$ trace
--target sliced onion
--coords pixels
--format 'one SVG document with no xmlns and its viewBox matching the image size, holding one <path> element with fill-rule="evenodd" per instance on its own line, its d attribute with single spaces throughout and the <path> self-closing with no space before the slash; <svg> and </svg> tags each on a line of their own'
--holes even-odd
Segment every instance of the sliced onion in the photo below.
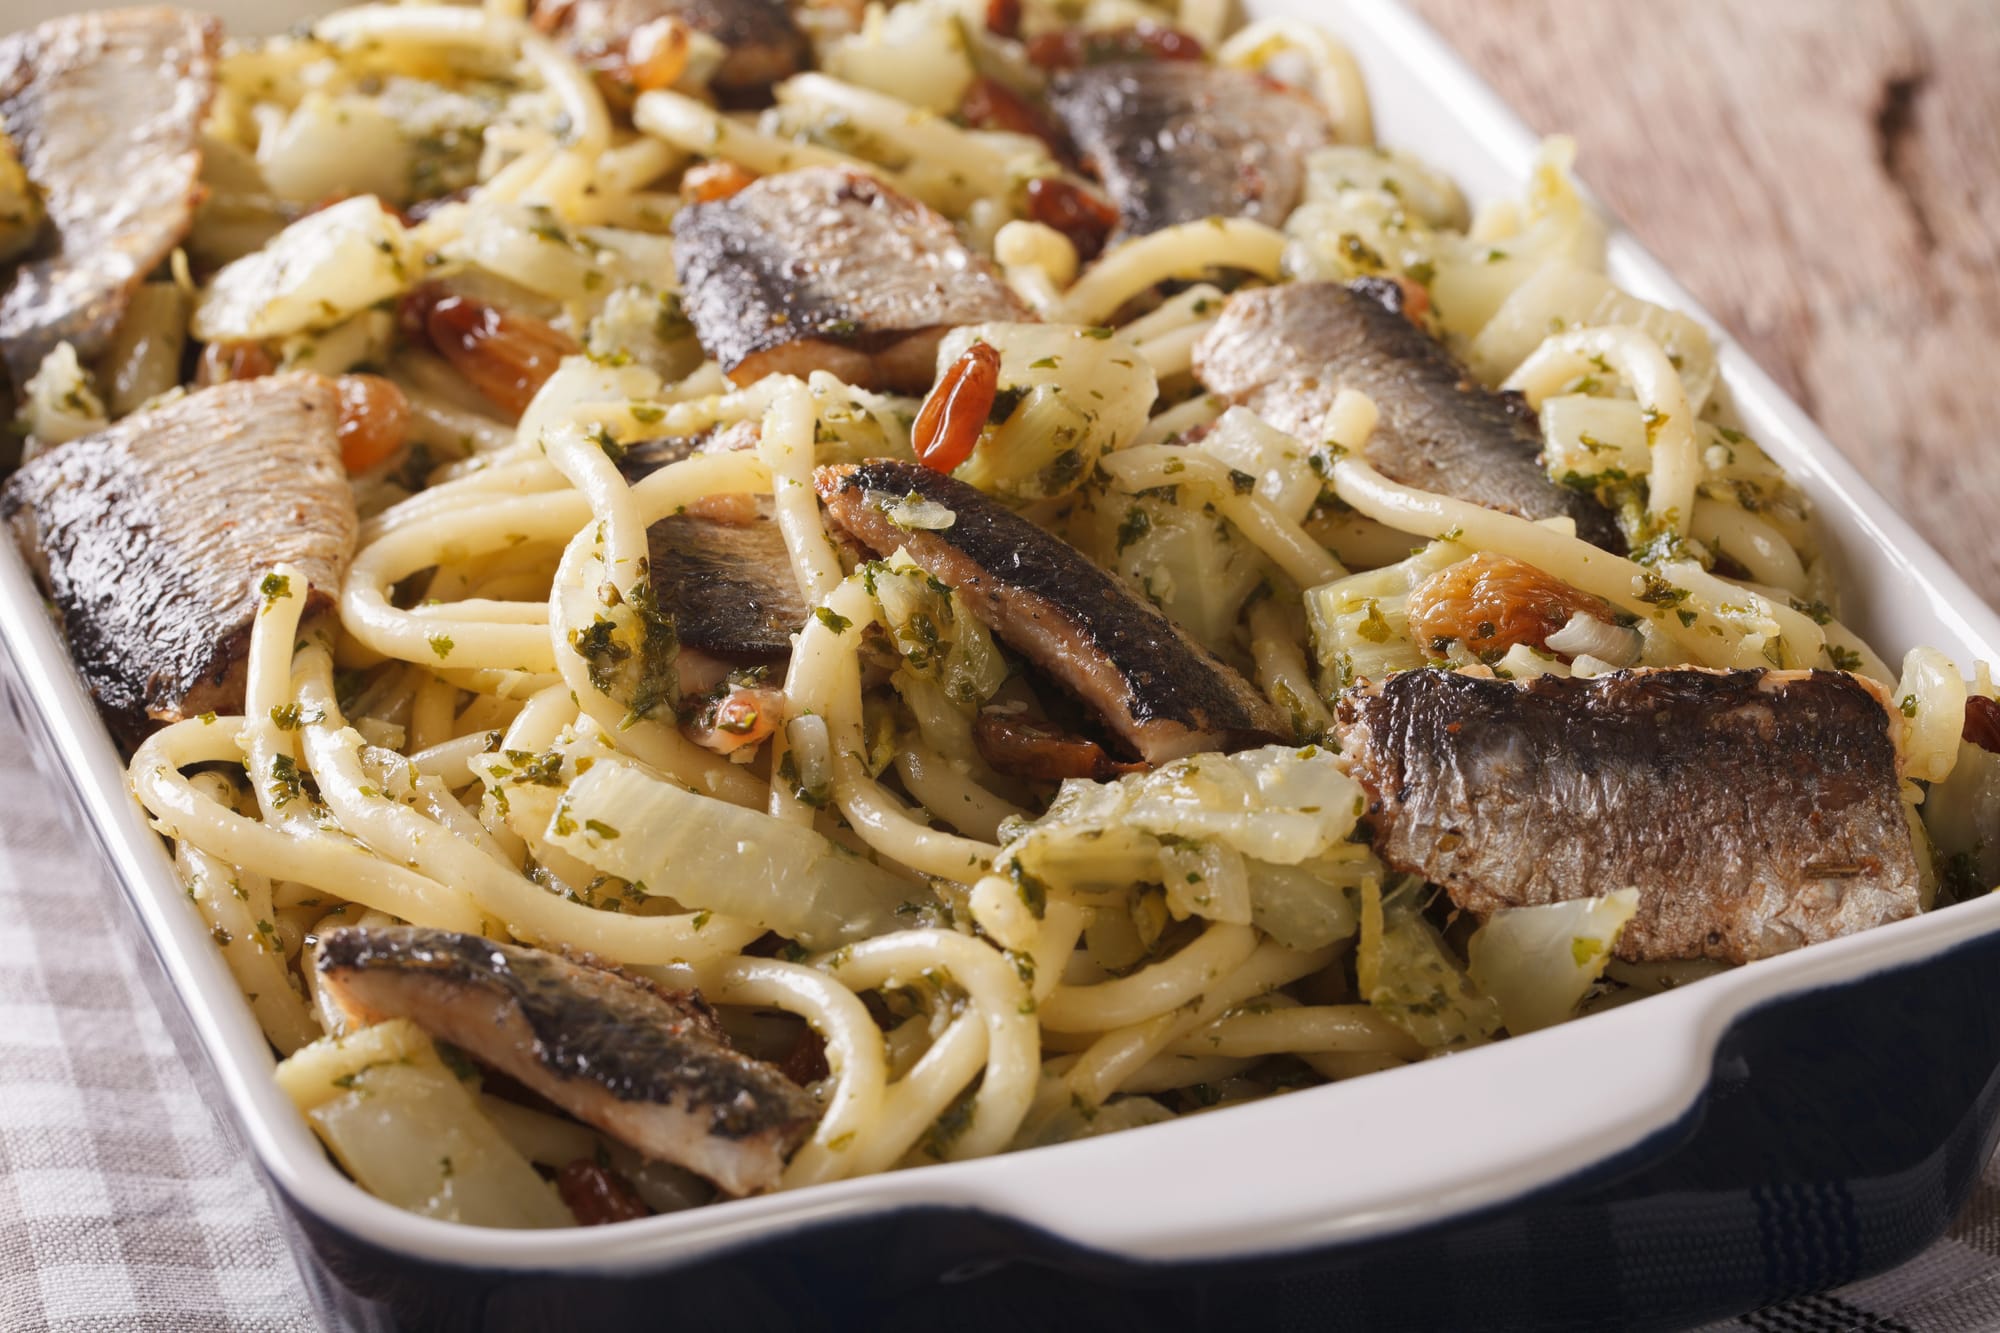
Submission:
<svg viewBox="0 0 2000 1333">
<path fill-rule="evenodd" d="M 1608 623 L 1598 618 L 1579 612 L 1573 614 L 1565 625 L 1545 641 L 1547 648 L 1574 659 L 1585 656 L 1595 658 L 1613 668 L 1628 666 L 1637 660 L 1642 647 L 1641 636 L 1634 630 Z"/>
<path fill-rule="evenodd" d="M 898 909 L 914 896 L 908 883 L 808 828 L 702 796 L 620 760 L 600 759 L 573 782 L 549 825 L 548 841 L 595 868 L 674 899 L 690 911 L 710 910 L 786 936 L 811 949 L 823 949 L 899 929 Z"/>
</svg>

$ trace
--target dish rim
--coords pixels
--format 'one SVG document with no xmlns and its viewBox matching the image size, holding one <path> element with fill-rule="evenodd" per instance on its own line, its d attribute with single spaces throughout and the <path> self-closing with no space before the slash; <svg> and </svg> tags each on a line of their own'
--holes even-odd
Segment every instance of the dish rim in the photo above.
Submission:
<svg viewBox="0 0 2000 1333">
<path fill-rule="evenodd" d="M 339 1172 L 269 1074 L 275 1061 L 195 913 L 187 911 L 169 858 L 124 784 L 124 766 L 75 673 L 21 556 L 8 541 L 0 558 L 0 640 L 28 702 L 31 746 L 44 740 L 167 976 L 250 1150 L 277 1191 L 327 1225 L 411 1258 L 479 1270 L 612 1275 L 675 1267 L 775 1232 L 907 1207 L 973 1208 L 1046 1232 L 1080 1248 L 1137 1262 L 1262 1257 L 1383 1237 L 1504 1204 L 1633 1149 L 1683 1119 L 1707 1085 L 1716 1044 L 1731 1023 L 1770 1000 L 1911 964 L 2000 927 L 2000 901 L 1989 898 L 1831 941 L 1581 1021 L 1436 1061 L 1202 1116 L 1024 1153 L 867 1177 L 653 1218 L 619 1227 L 514 1233 L 420 1218 L 370 1196 Z M 1620 285 L 1700 319 L 1714 334 L 1725 384 L 1762 442 L 1813 495 L 1821 514 L 1847 528 L 1841 547 L 1864 543 L 1914 593 L 1958 654 L 2000 659 L 2000 620 L 1637 240 L 1608 216 L 1610 272 Z M 1487 173 L 1523 179 L 1539 141 L 1429 26 L 1396 0 L 1249 0 L 1253 12 L 1309 14 L 1363 50 L 1393 49 L 1440 106 L 1439 117 L 1486 157 Z M 1372 1136 L 1368 1161 L 1309 1151 L 1331 1121 Z M 1486 1099 L 1484 1135 L 1448 1134 L 1468 1091 Z M 1157 1168 L 1190 1159 L 1229 1169 L 1189 1175 Z M 1567 1111 L 1560 1125 L 1536 1112 L 1554 1104 Z M 1397 1153 L 1395 1143 L 1423 1145 L 1422 1154 Z"/>
</svg>

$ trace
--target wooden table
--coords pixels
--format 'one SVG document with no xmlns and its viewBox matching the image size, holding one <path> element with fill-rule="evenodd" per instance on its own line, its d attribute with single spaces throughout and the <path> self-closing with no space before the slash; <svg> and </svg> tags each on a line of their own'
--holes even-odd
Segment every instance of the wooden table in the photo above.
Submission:
<svg viewBox="0 0 2000 1333">
<path fill-rule="evenodd" d="M 2000 606 L 2000 178 L 2000 0 L 1411 0 L 1539 132 L 1568 132 L 1580 143 L 1579 174 L 1801 403 L 1836 442 L 1990 602 Z"/>
</svg>

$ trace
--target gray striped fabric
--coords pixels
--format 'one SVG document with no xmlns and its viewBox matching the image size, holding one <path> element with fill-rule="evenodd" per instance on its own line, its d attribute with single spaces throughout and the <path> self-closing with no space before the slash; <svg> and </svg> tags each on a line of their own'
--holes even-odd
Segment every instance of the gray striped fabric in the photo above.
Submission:
<svg viewBox="0 0 2000 1333">
<path fill-rule="evenodd" d="M 0 719 L 0 965 L 0 1330 L 13 1333 L 285 1333 L 317 1327 L 262 1188 L 197 1094 L 129 959 L 118 896 L 62 800 L 29 766 L 19 732 Z M 1791 1333 L 1907 1329 L 1955 1333 L 2000 1329 L 2000 1171 L 1990 1164 L 1986 1179 L 1951 1234 L 1924 1255 L 1890 1274 L 1713 1327 Z"/>
</svg>

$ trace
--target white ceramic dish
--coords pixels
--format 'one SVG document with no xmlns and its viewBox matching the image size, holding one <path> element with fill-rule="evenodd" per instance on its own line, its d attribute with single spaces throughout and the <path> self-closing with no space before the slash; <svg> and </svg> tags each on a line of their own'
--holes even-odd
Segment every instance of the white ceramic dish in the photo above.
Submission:
<svg viewBox="0 0 2000 1333">
<path fill-rule="evenodd" d="M 2000 929 L 2000 900 L 1959 907 L 1735 971 L 1695 987 L 1456 1057 L 1205 1116 L 1026 1154 L 883 1175 L 598 1230 L 514 1234 L 459 1227 L 406 1214 L 365 1194 L 337 1171 L 271 1079 L 272 1056 L 124 783 L 120 759 L 79 684 L 22 562 L 9 542 L 0 556 L 0 636 L 12 656 L 30 730 L 47 738 L 42 760 L 67 778 L 179 996 L 246 1145 L 283 1195 L 330 1228 L 415 1260 L 471 1269 L 606 1275 L 651 1271 L 795 1228 L 932 1204 L 1010 1218 L 1099 1254 L 1139 1261 L 1226 1260 L 1338 1245 L 1401 1233 L 1514 1201 L 1631 1149 L 1685 1117 L 1709 1083 L 1716 1041 L 1736 1018 L 1766 1002 L 1899 967 Z M 1747 426 L 1815 501 L 1848 590 L 1847 617 L 1890 659 L 1917 642 L 1935 644 L 1962 662 L 2000 659 L 2000 621 L 1736 346 L 1719 335 L 1723 372 Z M 1520 189 L 1536 146 L 1528 131 L 1430 30 L 1399 7 L 1371 0 L 1250 0 L 1253 13 L 1288 13 L 1325 23 L 1349 43 L 1365 71 L 1382 142 L 1410 148 L 1453 175 L 1475 201 Z M 1628 291 L 1702 317 L 1694 302 L 1626 233 L 1613 232 L 1610 272 Z M 319 7 L 249 1 L 217 7 L 247 30 L 269 30 Z M 1479 1107 L 1479 1132 L 1465 1133 L 1465 1107 Z M 1333 1126 L 1340 1140 L 1366 1152 L 1328 1150 Z M 29 20 L 15 5 L 7 25 Z"/>
</svg>

